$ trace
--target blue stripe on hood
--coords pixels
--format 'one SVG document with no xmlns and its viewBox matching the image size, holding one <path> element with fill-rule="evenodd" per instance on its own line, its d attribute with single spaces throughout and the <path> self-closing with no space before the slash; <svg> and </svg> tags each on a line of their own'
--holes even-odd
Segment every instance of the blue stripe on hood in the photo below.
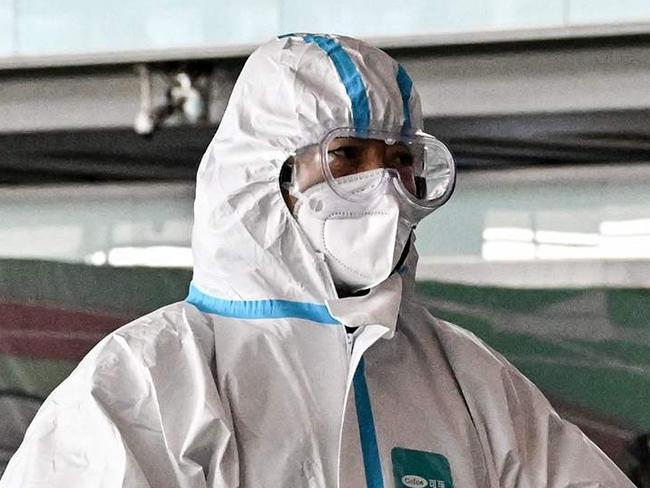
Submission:
<svg viewBox="0 0 650 488">
<path fill-rule="evenodd" d="M 403 128 L 407 130 L 412 128 L 411 127 L 410 100 L 413 83 L 410 77 L 404 68 L 400 65 L 398 65 L 397 77 L 397 81 L 401 95 L 403 104 L 404 121 Z"/>
<path fill-rule="evenodd" d="M 334 39 L 318 35 L 308 34 L 303 37 L 306 42 L 312 42 L 318 45 L 331 59 L 346 90 L 348 96 L 351 102 L 353 115 L 354 127 L 360 131 L 364 131 L 368 129 L 370 122 L 370 112 L 368 99 L 365 85 L 361 76 L 355 64 L 339 42 Z"/>
</svg>

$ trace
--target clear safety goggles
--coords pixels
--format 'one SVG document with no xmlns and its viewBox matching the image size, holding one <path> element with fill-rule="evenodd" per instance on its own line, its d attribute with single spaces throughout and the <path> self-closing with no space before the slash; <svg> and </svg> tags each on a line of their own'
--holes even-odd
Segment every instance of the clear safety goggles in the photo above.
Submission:
<svg viewBox="0 0 650 488">
<path fill-rule="evenodd" d="M 432 210 L 444 204 L 452 194 L 455 182 L 455 167 L 453 158 L 446 146 L 434 137 L 421 131 L 409 133 L 373 130 L 360 131 L 349 128 L 339 128 L 329 132 L 320 143 L 296 151 L 289 191 L 302 193 L 317 184 L 327 182 L 333 191 L 342 198 L 353 202 L 369 198 L 375 189 L 386 187 L 371 176 L 366 179 L 369 187 L 360 189 L 358 185 L 349 185 L 350 178 L 358 177 L 359 181 L 364 182 L 364 175 L 377 174 L 377 169 L 382 169 L 382 179 L 390 179 L 397 191 L 411 204 L 424 210 Z"/>
</svg>

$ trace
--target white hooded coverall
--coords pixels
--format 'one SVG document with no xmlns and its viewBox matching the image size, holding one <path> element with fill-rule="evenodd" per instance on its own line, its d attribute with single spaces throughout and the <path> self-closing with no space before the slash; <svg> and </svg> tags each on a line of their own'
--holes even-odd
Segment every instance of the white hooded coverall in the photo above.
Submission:
<svg viewBox="0 0 650 488">
<path fill-rule="evenodd" d="M 0 488 L 307 488 L 413 488 L 625 488 L 633 485 L 576 427 L 560 418 L 536 388 L 503 358 L 470 333 L 435 318 L 414 301 L 415 249 L 412 245 L 404 268 L 361 297 L 338 298 L 326 265 L 310 245 L 285 204 L 279 185 L 280 167 L 296 149 L 319 141 L 327 130 L 337 127 L 394 128 L 408 119 L 414 128 L 423 127 L 419 98 L 404 70 L 385 53 L 358 40 L 338 36 L 288 35 L 265 44 L 250 56 L 237 82 L 220 127 L 204 155 L 198 172 L 193 237 L 194 275 L 188 300 L 164 307 L 121 328 L 102 340 L 43 404 L 0 483 Z"/>
</svg>

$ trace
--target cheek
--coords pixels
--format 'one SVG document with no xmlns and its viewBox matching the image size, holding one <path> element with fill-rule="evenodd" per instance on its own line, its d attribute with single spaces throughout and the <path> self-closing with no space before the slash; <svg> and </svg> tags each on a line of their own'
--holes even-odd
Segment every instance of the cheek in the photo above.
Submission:
<svg viewBox="0 0 650 488">
<path fill-rule="evenodd" d="M 312 166 L 305 168 L 303 168 L 297 178 L 298 190 L 302 192 L 315 185 L 324 181 L 325 179 L 321 169 L 319 166 Z"/>
</svg>

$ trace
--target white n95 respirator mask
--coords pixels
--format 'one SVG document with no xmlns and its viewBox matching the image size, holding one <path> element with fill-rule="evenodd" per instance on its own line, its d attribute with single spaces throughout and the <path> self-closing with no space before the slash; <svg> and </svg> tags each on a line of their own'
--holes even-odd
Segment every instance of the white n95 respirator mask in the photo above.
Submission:
<svg viewBox="0 0 650 488">
<path fill-rule="evenodd" d="M 355 202 L 347 202 L 333 192 L 327 183 L 320 183 L 313 186 L 300 195 L 294 208 L 295 217 L 313 248 L 318 252 L 322 253 L 337 288 L 347 290 L 352 292 L 373 287 L 385 280 L 396 267 L 408 242 L 413 226 L 400 216 L 400 207 L 397 194 L 393 191 L 377 194 L 373 197 Z M 342 178 L 339 184 L 351 191 L 363 192 L 365 185 L 374 185 L 367 180 L 372 179 L 380 181 L 389 189 L 389 180 L 382 169 L 367 173 L 361 178 L 357 174 Z"/>
</svg>

